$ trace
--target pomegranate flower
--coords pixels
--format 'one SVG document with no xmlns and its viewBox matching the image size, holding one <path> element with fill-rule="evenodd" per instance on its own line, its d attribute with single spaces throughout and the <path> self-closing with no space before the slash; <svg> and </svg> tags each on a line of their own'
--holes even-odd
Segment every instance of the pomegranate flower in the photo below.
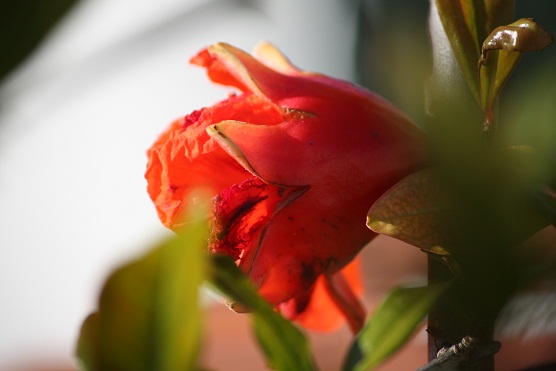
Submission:
<svg viewBox="0 0 556 371">
<path fill-rule="evenodd" d="M 201 109 L 175 121 L 158 139 L 148 152 L 149 161 L 146 173 L 149 194 L 164 225 L 172 229 L 179 228 L 191 189 L 201 186 L 210 187 L 214 192 L 209 248 L 211 252 L 230 256 L 255 284 L 263 297 L 285 315 L 308 328 L 326 330 L 336 328 L 346 317 L 354 332 L 361 327 L 365 315 L 359 300 L 362 289 L 356 255 L 375 235 L 364 225 L 368 209 L 388 188 L 421 165 L 423 157 L 423 134 L 404 114 L 380 97 L 352 84 L 315 73 L 304 72 L 291 65 L 285 57 L 269 44 L 262 44 L 257 51 L 258 59 L 228 44 L 220 43 L 209 47 L 191 59 L 192 63 L 205 67 L 214 82 L 234 87 L 240 91 L 211 107 Z"/>
</svg>

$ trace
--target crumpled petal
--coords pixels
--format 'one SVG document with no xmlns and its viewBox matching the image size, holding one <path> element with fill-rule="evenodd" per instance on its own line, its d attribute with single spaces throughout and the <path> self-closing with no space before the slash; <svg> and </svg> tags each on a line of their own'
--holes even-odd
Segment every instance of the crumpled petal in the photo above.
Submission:
<svg viewBox="0 0 556 371">
<path fill-rule="evenodd" d="M 185 117 L 174 121 L 148 151 L 149 162 L 145 176 L 148 182 L 147 190 L 157 209 L 158 214 L 164 225 L 172 229 L 178 228 L 182 222 L 181 218 L 189 192 L 194 188 L 207 187 L 218 193 L 231 184 L 241 182 L 250 175 L 232 158 L 225 152 L 217 142 L 206 133 L 207 126 L 231 117 L 240 120 L 248 120 L 267 125 L 274 125 L 282 121 L 282 111 L 274 105 L 253 94 L 247 93 L 240 96 L 233 96 L 211 107 L 196 111 Z"/>
<path fill-rule="evenodd" d="M 173 228 L 178 222 L 187 194 L 193 186 L 205 183 L 214 187 L 215 192 L 210 251 L 231 256 L 258 288 L 259 293 L 273 306 L 279 306 L 293 319 L 314 328 L 332 328 L 337 324 L 340 311 L 356 332 L 361 325 L 364 311 L 359 302 L 360 288 L 353 266 L 348 264 L 375 235 L 365 225 L 368 208 L 389 188 L 406 175 L 420 167 L 424 158 L 423 133 L 410 119 L 385 100 L 350 83 L 298 69 L 268 43 L 259 48 L 260 60 L 228 44 L 219 43 L 200 52 L 191 62 L 205 67 L 212 81 L 238 88 L 242 93 L 192 115 L 182 123 L 175 123 L 157 142 L 149 153 L 151 160 L 147 173 L 150 194 L 164 223 Z M 318 310 L 328 311 L 326 307 L 333 312 L 313 321 L 309 318 Z"/>
<path fill-rule="evenodd" d="M 283 186 L 311 186 L 308 191 L 270 219 L 263 235 L 251 242 L 258 244 L 239 261 L 239 265 L 257 285 L 262 296 L 275 305 L 299 296 L 310 290 L 317 278 L 323 274 L 333 275 L 355 256 L 360 249 L 374 236 L 363 223 L 370 205 L 404 175 L 415 169 L 424 157 L 422 145 L 423 133 L 411 120 L 385 100 L 365 90 L 348 83 L 317 74 L 307 74 L 295 68 L 272 50 L 261 50 L 266 57 L 267 66 L 241 50 L 227 44 L 220 43 L 208 48 L 202 63 L 216 82 L 232 84 L 271 101 L 284 110 L 283 122 L 270 126 L 231 118 L 208 127 L 207 132 L 226 152 L 251 173 L 268 183 Z M 278 72 L 268 67 L 279 64 Z"/>
</svg>

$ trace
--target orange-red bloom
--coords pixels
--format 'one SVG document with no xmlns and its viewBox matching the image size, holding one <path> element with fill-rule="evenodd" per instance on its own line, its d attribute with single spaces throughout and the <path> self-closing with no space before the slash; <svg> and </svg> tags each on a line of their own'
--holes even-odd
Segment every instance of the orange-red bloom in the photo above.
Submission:
<svg viewBox="0 0 556 371">
<path fill-rule="evenodd" d="M 210 107 L 202 109 L 174 122 L 160 137 L 148 152 L 149 162 L 147 171 L 148 191 L 164 224 L 173 229 L 178 227 L 190 192 L 194 187 L 208 186 L 214 189 L 212 224 L 209 249 L 232 257 L 258 288 L 260 294 L 285 315 L 310 328 L 325 330 L 335 328 L 346 316 L 353 330 L 359 328 L 365 316 L 358 299 L 362 292 L 357 261 L 350 263 L 362 247 L 375 236 L 365 226 L 367 211 L 374 201 L 396 182 L 419 166 L 423 158 L 422 133 L 405 115 L 383 99 L 349 83 L 318 74 L 304 72 L 294 67 L 274 48 L 265 43 L 258 50 L 258 59 L 230 45 L 220 43 L 205 49 L 192 59 L 193 63 L 205 67 L 212 81 L 237 88 L 240 92 Z"/>
</svg>

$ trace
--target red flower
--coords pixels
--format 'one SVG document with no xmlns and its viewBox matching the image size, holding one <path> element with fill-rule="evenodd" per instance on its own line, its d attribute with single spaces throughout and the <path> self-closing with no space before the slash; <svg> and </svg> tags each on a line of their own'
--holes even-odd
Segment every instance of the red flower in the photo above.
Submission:
<svg viewBox="0 0 556 371">
<path fill-rule="evenodd" d="M 349 83 L 318 74 L 304 72 L 294 67 L 275 49 L 266 43 L 258 49 L 259 60 L 232 46 L 220 43 L 203 50 L 191 62 L 205 67 L 214 82 L 235 87 L 241 92 L 210 107 L 202 109 L 174 122 L 149 150 L 149 162 L 146 174 L 149 193 L 164 224 L 173 230 L 179 226 L 189 192 L 196 186 L 210 186 L 214 190 L 212 231 L 209 243 L 210 251 L 231 256 L 257 286 L 261 295 L 288 317 L 310 328 L 326 330 L 338 326 L 346 316 L 353 330 L 357 330 L 363 322 L 364 312 L 358 301 L 362 291 L 357 263 L 347 265 L 375 235 L 364 226 L 367 211 L 377 198 L 400 179 L 417 168 L 423 159 L 422 133 L 404 114 L 380 97 Z"/>
</svg>

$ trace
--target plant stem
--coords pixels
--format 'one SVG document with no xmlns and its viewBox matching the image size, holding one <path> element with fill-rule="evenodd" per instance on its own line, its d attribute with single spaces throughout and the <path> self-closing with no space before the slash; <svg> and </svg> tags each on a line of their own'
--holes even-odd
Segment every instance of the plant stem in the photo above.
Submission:
<svg viewBox="0 0 556 371">
<path fill-rule="evenodd" d="M 477 339 L 479 344 L 485 344 L 493 341 L 493 321 L 489 319 L 488 314 L 482 315 L 480 300 L 475 301 L 467 295 L 474 290 L 468 287 L 470 282 L 466 282 L 465 285 L 456 285 L 455 289 L 449 291 L 435 306 L 429 313 L 428 330 L 428 356 L 429 362 L 437 357 L 438 352 L 443 348 L 460 343 L 465 336 L 471 336 Z M 429 284 L 446 281 L 454 277 L 446 266 L 434 258 L 429 257 L 428 266 L 428 274 Z M 494 354 L 477 360 L 471 365 L 462 365 L 461 370 L 494 371 Z"/>
</svg>

